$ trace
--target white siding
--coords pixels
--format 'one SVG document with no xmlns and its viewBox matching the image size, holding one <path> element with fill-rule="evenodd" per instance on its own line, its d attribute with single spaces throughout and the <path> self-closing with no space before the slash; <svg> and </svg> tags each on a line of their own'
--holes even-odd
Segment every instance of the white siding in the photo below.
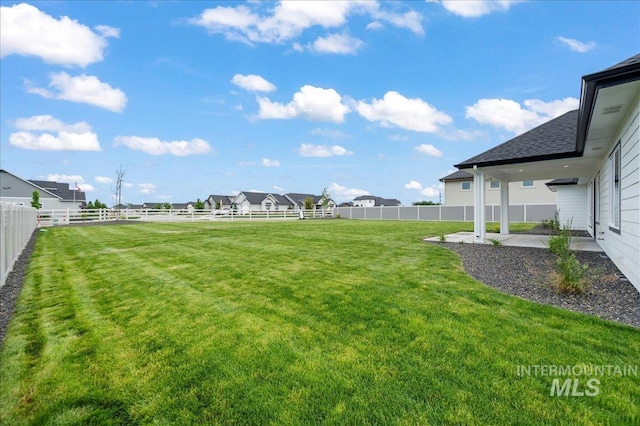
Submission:
<svg viewBox="0 0 640 426">
<path fill-rule="evenodd" d="M 587 204 L 587 185 L 563 185 L 557 186 L 558 204 L 558 212 L 560 225 L 566 225 L 571 224 L 572 229 L 581 230 L 587 230 L 587 220 L 588 209 L 584 209 Z"/>
<path fill-rule="evenodd" d="M 636 100 L 635 107 L 624 122 L 614 140 L 610 142 L 609 150 L 600 167 L 601 186 L 600 224 L 598 228 L 597 241 L 622 272 L 633 284 L 640 291 L 640 161 L 640 131 L 639 104 L 640 100 Z M 622 178 L 621 187 L 621 215 L 620 232 L 618 233 L 610 229 L 609 206 L 610 193 L 608 156 L 620 140 L 621 152 Z"/>
</svg>

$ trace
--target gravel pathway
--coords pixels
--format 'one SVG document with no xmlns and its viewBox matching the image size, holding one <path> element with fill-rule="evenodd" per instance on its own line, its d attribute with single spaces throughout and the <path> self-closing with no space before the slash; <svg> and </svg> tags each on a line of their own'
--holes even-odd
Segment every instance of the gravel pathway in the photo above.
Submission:
<svg viewBox="0 0 640 426">
<path fill-rule="evenodd" d="M 576 257 L 581 263 L 589 265 L 587 272 L 589 284 L 585 293 L 581 295 L 569 295 L 560 293 L 551 286 L 551 275 L 554 270 L 555 256 L 546 249 L 537 248 L 483 245 L 479 244 L 433 243 L 441 245 L 459 254 L 466 272 L 475 279 L 503 292 L 541 303 L 596 316 L 640 328 L 640 294 L 630 282 L 624 278 L 612 261 L 604 253 L 592 252 L 577 252 Z"/>
</svg>

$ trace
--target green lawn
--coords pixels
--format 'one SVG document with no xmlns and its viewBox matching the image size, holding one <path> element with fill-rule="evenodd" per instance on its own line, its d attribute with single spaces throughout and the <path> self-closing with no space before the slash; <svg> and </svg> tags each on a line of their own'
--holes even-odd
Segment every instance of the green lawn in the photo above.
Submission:
<svg viewBox="0 0 640 426">
<path fill-rule="evenodd" d="M 421 238 L 472 228 L 472 224 L 380 221 L 321 220 L 284 222 L 145 224 L 120 226 L 52 228 L 40 233 L 16 312 L 0 357 L 0 424 L 461 424 L 640 424 L 640 376 L 600 375 L 597 396 L 549 396 L 554 376 L 518 376 L 519 365 L 640 365 L 640 330 L 504 295 L 466 276 L 456 255 L 437 245 L 421 242 Z M 587 377 L 579 376 L 579 390 L 585 391 Z"/>
</svg>

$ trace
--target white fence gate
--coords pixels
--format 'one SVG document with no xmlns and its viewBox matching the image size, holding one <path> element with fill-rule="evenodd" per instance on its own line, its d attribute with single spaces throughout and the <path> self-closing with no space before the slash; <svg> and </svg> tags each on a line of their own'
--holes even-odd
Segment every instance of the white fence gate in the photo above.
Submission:
<svg viewBox="0 0 640 426">
<path fill-rule="evenodd" d="M 0 287 L 4 285 L 7 277 L 11 271 L 15 262 L 19 257 L 30 239 L 37 226 L 37 210 L 33 207 L 4 202 L 0 202 Z"/>
</svg>

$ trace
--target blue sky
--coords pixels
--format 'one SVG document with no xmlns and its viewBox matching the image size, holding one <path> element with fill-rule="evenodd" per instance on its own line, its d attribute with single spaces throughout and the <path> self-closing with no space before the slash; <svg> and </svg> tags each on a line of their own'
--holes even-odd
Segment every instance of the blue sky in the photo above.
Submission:
<svg viewBox="0 0 640 426">
<path fill-rule="evenodd" d="M 20 3 L 2 1 L 0 83 L 1 167 L 25 179 L 48 179 L 78 184 L 89 199 L 112 203 L 113 181 L 120 164 L 126 169 L 123 202 L 187 202 L 213 194 L 234 194 L 241 191 L 321 193 L 325 187 L 338 203 L 366 194 L 399 199 L 406 205 L 419 200 L 439 200 L 439 178 L 453 171 L 453 165 L 578 106 L 581 76 L 604 69 L 638 53 L 640 49 L 640 1 L 427 1 L 386 2 L 293 1 L 277 2 L 133 1 L 129 2 L 55 1 Z"/>
</svg>

